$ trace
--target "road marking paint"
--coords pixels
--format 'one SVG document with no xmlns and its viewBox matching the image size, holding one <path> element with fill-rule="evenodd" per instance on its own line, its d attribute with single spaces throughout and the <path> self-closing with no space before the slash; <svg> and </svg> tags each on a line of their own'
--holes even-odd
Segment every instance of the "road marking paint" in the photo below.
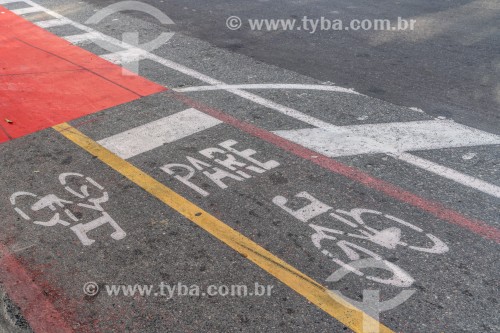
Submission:
<svg viewBox="0 0 500 333">
<path fill-rule="evenodd" d="M 294 109 L 274 102 L 259 96 L 237 88 L 246 85 L 228 85 L 220 81 L 207 76 L 187 67 L 145 51 L 135 49 L 134 56 L 138 57 L 140 53 L 142 59 L 148 59 L 156 62 L 164 66 L 182 73 L 214 86 L 224 90 L 258 104 L 270 109 L 274 110 L 298 120 L 323 130 L 328 130 L 338 133 L 345 131 L 342 126 L 337 126 L 308 115 Z M 492 194 L 488 189 L 493 185 L 477 179 L 468 183 L 474 185 L 486 183 L 487 187 L 479 186 L 474 186 L 473 188 L 487 194 Z M 366 146 L 376 147 L 380 144 L 369 138 L 365 138 L 357 142 L 358 146 L 364 142 L 370 144 Z M 109 40 L 108 36 L 103 35 L 106 40 L 123 47 L 134 47 L 117 40 Z M 491 134 L 483 132 L 476 129 L 468 128 L 476 133 L 482 133 L 485 137 Z M 455 178 L 450 178 L 449 175 L 440 174 L 436 172 L 434 173 L 455 182 Z M 197 89 L 194 87 L 189 88 L 176 89 L 185 92 L 189 89 Z M 476 178 L 463 174 L 464 178 Z M 479 142 L 480 145 L 491 143 Z M 303 84 L 302 88 L 304 89 L 308 86 Z M 111 55 L 104 56 L 111 59 Z M 209 87 L 200 89 L 209 90 Z M 429 165 L 434 162 L 428 161 Z M 460 174 L 456 170 L 455 174 Z"/>
<path fill-rule="evenodd" d="M 164 66 L 182 73 L 214 86 L 223 87 L 230 87 L 223 89 L 232 93 L 261 105 L 297 119 L 314 126 L 325 129 L 328 128 L 339 130 L 340 126 L 336 126 L 307 115 L 297 110 L 279 104 L 248 92 L 236 88 L 230 85 L 175 62 L 156 55 L 144 50 L 140 49 L 133 45 L 124 42 L 112 37 L 108 36 L 89 27 L 69 19 L 56 12 L 41 6 L 30 0 L 23 0 L 25 3 L 42 8 L 48 14 L 58 18 L 67 20 L 70 24 L 79 29 L 93 34 L 97 38 L 115 45 L 128 49 L 134 49 L 135 54 L 156 62 Z M 110 53 L 102 57 L 113 57 Z M 310 85 L 301 85 L 304 89 Z M 285 83 L 284 86 L 290 86 Z M 276 86 L 280 84 L 272 84 Z M 353 91 L 352 93 L 359 94 Z M 250 87 L 245 89 L 252 89 Z"/>
<path fill-rule="evenodd" d="M 110 215 L 105 210 L 102 205 L 110 199 L 108 193 L 101 185 L 91 178 L 78 173 L 69 172 L 60 174 L 58 178 L 60 183 L 68 193 L 74 196 L 68 199 L 67 194 L 63 199 L 57 195 L 51 194 L 40 196 L 30 192 L 20 191 L 13 193 L 10 197 L 11 204 L 16 212 L 24 219 L 28 221 L 34 220 L 33 224 L 47 228 L 64 226 L 68 227 L 74 222 L 80 222 L 68 228 L 74 232 L 84 246 L 89 246 L 96 242 L 87 235 L 91 231 L 104 225 L 106 225 L 114 230 L 110 237 L 116 240 L 120 240 L 126 237 L 126 233 Z M 77 217 L 73 210 L 77 207 L 78 211 L 84 210 L 87 213 Z M 92 197 L 89 193 L 89 188 L 96 192 L 100 192 L 100 197 Z M 40 221 L 38 218 L 45 220 L 42 216 L 48 213 L 53 215 L 48 221 Z M 81 182 L 76 190 L 70 186 L 76 183 Z M 26 210 L 30 212 L 30 215 L 26 214 Z"/>
<path fill-rule="evenodd" d="M 136 48 L 134 49 L 129 49 L 108 54 L 104 55 L 100 57 L 111 62 L 117 65 L 120 65 L 146 59 L 148 58 L 141 49 Z"/>
<path fill-rule="evenodd" d="M 33 2 L 29 2 L 22 0 L 0 0 L 0 5 L 8 4 L 13 3 L 23 3 L 23 2 L 32 6 L 39 6 L 37 7 L 44 8 Z"/>
<path fill-rule="evenodd" d="M 475 153 L 469 152 L 471 153 L 467 153 L 462 156 L 462 159 L 465 160 L 469 160 L 473 159 L 478 155 Z"/>
<path fill-rule="evenodd" d="M 49 20 L 34 22 L 36 25 L 42 28 L 48 28 L 65 25 L 69 24 L 68 20 L 64 19 L 53 19 Z"/>
<path fill-rule="evenodd" d="M 422 109 L 415 107 L 409 107 L 410 110 L 420 113 L 425 113 Z"/>
<path fill-rule="evenodd" d="M 349 166 L 323 155 L 248 123 L 239 120 L 218 110 L 193 100 L 186 96 L 173 91 L 173 96 L 187 105 L 210 115 L 253 136 L 260 138 L 275 145 L 276 146 L 297 156 L 310 161 L 315 164 L 334 173 L 339 174 L 356 181 L 368 187 L 381 192 L 400 201 L 421 209 L 440 219 L 461 227 L 485 238 L 500 243 L 500 230 L 482 221 L 469 218 L 436 202 L 431 201 L 421 197 L 383 180 L 373 177 L 354 167 Z"/>
<path fill-rule="evenodd" d="M 500 198 L 500 187 L 470 176 L 464 174 L 430 161 L 408 153 L 402 153 L 395 156 L 395 157 L 408 163 L 416 166 L 430 172 L 449 179 L 461 184 L 481 191 L 495 197 Z"/>
<path fill-rule="evenodd" d="M 488 133 L 450 121 L 432 120 L 420 121 L 400 122 L 345 126 L 339 127 L 339 131 L 326 130 L 321 128 L 277 131 L 272 132 L 282 137 L 328 156 L 333 157 L 380 153 L 395 154 L 401 152 L 471 146 L 500 144 L 500 136 Z"/>
<path fill-rule="evenodd" d="M 192 210 L 191 212 L 187 212 L 184 214 L 188 214 L 183 216 L 185 216 L 188 217 L 186 216 L 192 214 Z M 120 162 L 121 161 L 113 161 L 116 162 L 115 165 L 121 165 Z M 259 257 L 260 259 L 260 256 L 258 256 L 254 259 L 256 260 L 251 260 L 255 262 Z M 159 193 L 157 193 L 158 196 L 157 197 L 161 196 L 161 194 Z M 70 132 L 68 131 L 70 130 L 66 129 L 63 131 Z M 125 166 L 125 170 L 126 169 L 129 171 L 127 166 Z M 86 149 L 90 152 L 92 149 L 88 148 L 90 149 Z M 138 168 L 136 171 L 139 172 L 140 175 L 140 171 Z M 133 177 L 133 175 L 131 175 L 129 176 L 133 178 L 129 178 L 130 179 L 134 178 Z M 65 134 L 63 133 L 65 136 L 69 134 L 67 133 Z M 153 190 L 154 190 L 154 188 L 150 188 Z M 78 133 L 76 133 L 77 136 L 78 136 Z M 209 227 L 211 226 L 207 226 L 207 228 Z M 352 318 L 348 318 L 349 320 Z M 302 283 L 304 282 L 302 281 L 301 281 Z M 243 248 L 245 249 L 244 246 Z M 74 134 L 76 134 L 74 133 L 72 133 Z M 136 173 L 135 171 L 134 173 Z M 144 176 L 143 174 L 142 176 Z M 167 200 L 166 198 L 165 200 Z M 196 207 L 195 205 L 194 207 Z M 258 96 L 257 95 L 257 97 L 258 97 Z M 329 123 L 329 125 L 330 125 L 330 124 Z M 80 134 L 81 134 L 81 133 L 80 132 Z M 124 161 L 123 160 L 123 162 L 124 162 Z M 125 161 L 125 163 L 126 163 L 126 162 Z M 123 173 L 122 172 L 122 174 L 123 174 Z M 365 174 L 365 176 L 366 176 L 366 175 Z M 154 184 L 153 183 L 153 185 L 154 185 Z M 161 185 L 161 184 L 160 183 L 160 185 Z M 219 220 L 219 222 L 220 222 L 220 221 Z M 200 221 L 200 223 L 201 223 L 201 222 Z M 221 221 L 221 223 L 222 223 L 222 222 Z M 226 227 L 227 227 L 227 226 L 226 225 Z M 206 230 L 207 230 L 207 229 L 206 228 Z M 231 228 L 231 230 L 232 230 L 232 229 Z M 238 245 L 239 245 L 239 244 L 238 243 Z M 258 245 L 257 244 L 257 246 L 258 246 Z M 264 251 L 265 251 L 265 250 L 264 249 Z M 241 252 L 240 251 L 240 253 L 241 253 Z M 264 257 L 264 259 L 265 259 L 265 258 Z M 261 265 L 261 267 L 262 267 L 262 266 Z M 314 281 L 313 280 L 313 282 L 314 282 Z"/>
<path fill-rule="evenodd" d="M 353 307 L 339 296 L 331 293 L 323 286 L 266 250 L 259 245 L 228 226 L 218 219 L 156 180 L 141 170 L 114 154 L 68 124 L 64 123 L 53 127 L 57 131 L 71 141 L 102 161 L 116 171 L 212 235 L 232 248 L 301 295 L 321 309 L 344 324 L 355 332 L 363 332 L 363 325 L 370 327 L 370 331 L 387 332 L 394 332 L 388 328 L 367 315 L 360 310 Z"/>
<path fill-rule="evenodd" d="M 349 94 L 362 95 L 352 89 L 335 86 L 323 85 L 301 84 L 242 84 L 240 85 L 220 85 L 198 86 L 182 88 L 172 89 L 178 92 L 197 92 L 218 90 L 239 89 L 251 90 L 252 89 L 260 90 L 271 89 L 308 90 L 312 90 L 325 91 L 347 93 Z"/>
<path fill-rule="evenodd" d="M 123 159 L 128 159 L 161 146 L 167 143 L 171 143 L 222 123 L 221 121 L 193 108 L 188 109 L 134 128 L 101 140 L 97 142 Z"/>
<path fill-rule="evenodd" d="M 258 153 L 256 150 L 248 148 L 243 150 L 241 147 L 237 149 L 233 146 L 240 144 L 235 140 L 230 139 L 219 143 L 217 147 L 208 147 L 197 152 L 202 156 L 191 157 L 194 155 L 185 157 L 187 164 L 175 163 L 170 163 L 160 167 L 160 169 L 201 195 L 205 197 L 211 194 L 196 184 L 196 180 L 202 175 L 205 180 L 208 180 L 221 189 L 227 189 L 230 183 L 226 183 L 225 179 L 227 178 L 233 181 L 243 182 L 267 171 L 280 166 L 280 163 L 274 160 L 262 161 L 257 160 L 254 155 Z M 213 161 L 217 164 L 212 165 Z"/>
<path fill-rule="evenodd" d="M 138 76 L 125 76 L 121 67 L 114 65 L 87 51 L 70 45 L 63 39 L 54 35 L 11 12 L 6 10 L 0 21 L 0 43 L 3 47 L 0 59 L 0 91 L 10 93 L 2 95 L 2 107 L 0 111 L 0 118 L 5 125 L 0 125 L 0 130 L 8 135 L 0 134 L 0 143 L 45 129 L 61 122 L 68 121 L 155 93 L 166 90 L 164 87 Z M 9 118 L 9 123 L 4 122 L 4 118 Z M 71 80 L 75 84 L 68 84 Z"/>
<path fill-rule="evenodd" d="M 277 131 L 272 132 L 281 137 L 329 157 L 349 156 L 363 154 L 385 153 L 398 159 L 432 173 L 495 197 L 500 198 L 500 187 L 487 182 L 406 152 L 413 150 L 425 150 L 442 148 L 500 144 L 500 136 L 491 134 L 450 121 L 432 120 L 430 121 L 418 121 L 398 123 L 389 123 L 346 126 L 342 126 L 339 132 L 319 128 Z"/>
<path fill-rule="evenodd" d="M 63 18 L 58 18 L 60 19 L 55 19 L 42 21 L 32 22 L 35 24 L 41 28 L 47 29 L 46 28 L 58 27 L 62 25 L 66 25 L 71 23 L 67 20 Z"/>
<path fill-rule="evenodd" d="M 263 106 L 277 111 L 283 114 L 291 117 L 316 127 L 338 129 L 338 127 L 329 123 L 310 116 L 292 108 L 282 105 L 259 96 L 239 89 L 230 88 L 224 90 Z M 156 62 L 164 66 L 197 79 L 203 82 L 214 85 L 227 85 L 223 82 L 212 78 L 182 65 L 143 50 L 139 50 L 143 53 L 143 57 Z M 134 47 L 117 40 L 111 41 L 109 36 L 103 35 L 107 40 L 123 47 L 133 48 Z"/>
<path fill-rule="evenodd" d="M 61 38 L 63 38 L 69 42 L 76 45 L 91 41 L 91 40 L 100 38 L 99 34 L 92 32 L 87 32 L 89 33 L 84 33 L 75 35 L 65 36 Z"/>
<path fill-rule="evenodd" d="M 372 177 L 356 169 L 330 159 L 325 156 L 320 156 L 308 149 L 278 137 L 270 133 L 241 122 L 218 111 L 213 111 L 217 118 L 245 131 L 258 136 L 284 149 L 291 151 L 297 155 L 309 160 L 333 172 L 342 174 L 367 186 L 380 191 L 399 200 L 420 208 L 439 218 L 463 227 L 486 238 L 500 241 L 499 230 L 481 221 L 470 219 L 437 203 L 432 202 L 378 179 Z M 227 91 L 254 102 L 295 118 L 311 125 L 325 129 L 339 130 L 339 127 L 309 116 L 297 110 L 279 104 L 242 90 L 234 89 L 228 89 Z M 226 84 L 187 67 L 145 51 L 141 51 L 151 59 L 165 66 L 212 85 L 224 85 Z M 68 19 L 72 25 L 82 30 L 96 34 L 102 39 L 116 45 L 126 48 L 136 48 L 117 39 L 105 35 L 91 28 Z M 45 12 L 57 18 L 66 18 L 56 12 L 42 7 Z M 29 0 L 23 1 L 34 6 L 40 6 Z M 204 107 L 203 112 L 210 114 L 210 108 Z M 191 101 L 188 105 L 198 105 L 198 103 Z"/>
<path fill-rule="evenodd" d="M 43 11 L 42 7 L 34 6 L 33 7 L 23 8 L 11 10 L 14 14 L 18 15 L 22 15 L 32 13 Z"/>
<path fill-rule="evenodd" d="M 0 124 L 0 143 L 3 142 L 11 140 L 12 138 L 4 128 Z"/>
</svg>

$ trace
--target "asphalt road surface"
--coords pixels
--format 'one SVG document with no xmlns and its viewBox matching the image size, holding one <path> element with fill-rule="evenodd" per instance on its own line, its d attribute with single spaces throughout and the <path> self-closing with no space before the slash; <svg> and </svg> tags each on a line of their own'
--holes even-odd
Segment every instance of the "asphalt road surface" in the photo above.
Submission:
<svg viewBox="0 0 500 333">
<path fill-rule="evenodd" d="M 500 155 L 498 5 L 493 1 L 362 3 L 323 1 L 210 1 L 156 1 L 136 2 L 40 0 L 0 1 L 0 229 L 0 332 L 17 332 L 499 332 Z M 416 19 L 415 31 L 251 31 L 248 19 L 304 18 L 338 17 L 347 22 L 353 19 Z M 243 25 L 235 31 L 225 26 L 229 16 L 239 16 Z"/>
<path fill-rule="evenodd" d="M 498 111 L 500 106 L 500 11 L 498 2 L 490 0 L 464 1 L 360 1 L 289 1 L 285 0 L 271 1 L 222 0 L 212 1 L 164 1 L 146 0 L 168 15 L 175 23 L 172 29 L 208 42 L 215 46 L 325 82 L 331 82 L 344 87 L 351 87 L 362 93 L 399 105 L 419 108 L 434 116 L 443 116 L 496 134 L 500 133 L 500 116 Z M 305 16 L 309 19 L 340 19 L 347 22 L 353 19 L 386 19 L 395 20 L 399 17 L 416 20 L 415 30 L 406 32 L 378 31 L 345 31 L 313 30 L 264 31 L 252 31 L 248 19 L 295 19 L 299 22 Z M 237 15 L 242 21 L 242 27 L 237 30 L 229 30 L 226 25 L 226 18 Z M 115 1 L 90 1 L 98 7 Z M 155 20 L 149 17 L 148 22 L 155 24 Z"/>
</svg>

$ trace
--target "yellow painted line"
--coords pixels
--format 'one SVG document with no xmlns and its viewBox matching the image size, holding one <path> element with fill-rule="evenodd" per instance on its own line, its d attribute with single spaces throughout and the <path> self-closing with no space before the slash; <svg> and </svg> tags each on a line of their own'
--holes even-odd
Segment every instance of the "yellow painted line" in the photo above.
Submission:
<svg viewBox="0 0 500 333">
<path fill-rule="evenodd" d="M 314 280 L 272 254 L 259 245 L 222 222 L 185 198 L 139 169 L 111 152 L 67 123 L 65 123 L 52 127 L 58 132 L 130 180 L 161 201 L 175 210 L 218 239 L 226 244 L 276 278 L 355 332 L 364 333 L 394 333 L 393 331 L 365 313 L 351 305 Z"/>
</svg>

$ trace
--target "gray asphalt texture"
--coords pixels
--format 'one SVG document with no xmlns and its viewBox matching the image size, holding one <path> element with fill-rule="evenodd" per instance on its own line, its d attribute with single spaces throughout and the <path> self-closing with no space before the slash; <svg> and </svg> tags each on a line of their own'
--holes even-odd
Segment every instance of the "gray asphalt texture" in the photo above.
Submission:
<svg viewBox="0 0 500 333">
<path fill-rule="evenodd" d="M 56 306 L 77 332 L 350 332 L 347 328 L 259 268 L 54 131 L 49 129 L 0 145 L 0 208 L 2 212 L 0 240 L 35 274 L 34 283 L 51 287 L 46 290 Z M 321 84 L 327 80 L 377 98 L 336 93 L 284 90 L 257 90 L 254 93 L 336 125 L 425 120 L 441 116 L 494 133 L 500 133 L 498 108 L 499 58 L 498 30 L 493 29 L 499 12 L 485 9 L 487 2 L 420 3 L 400 2 L 396 7 L 392 3 L 304 1 L 238 1 L 149 1 L 174 19 L 176 35 L 164 46 L 152 52 L 230 84 L 278 82 L 283 83 Z M 445 254 L 422 253 L 405 247 L 390 250 L 367 241 L 338 236 L 373 251 L 406 271 L 415 279 L 415 293 L 408 301 L 381 315 L 381 321 L 396 332 L 500 332 L 498 244 L 320 167 L 224 123 L 132 158 L 128 161 L 320 283 L 360 301 L 363 289 L 380 290 L 383 300 L 392 298 L 402 289 L 380 284 L 352 274 L 338 282 L 325 281 L 339 267 L 314 246 L 310 236 L 315 232 L 271 202 L 278 194 L 290 199 L 290 206 L 298 208 L 306 202 L 292 198 L 303 190 L 336 209 L 368 208 L 398 217 L 441 239 L 450 247 Z M 92 234 L 97 241 L 91 247 L 83 247 L 73 233 L 65 227 L 43 228 L 21 220 L 11 207 L 8 196 L 17 191 L 67 196 L 56 179 L 62 172 L 78 172 L 97 180 L 111 195 L 104 209 L 127 231 L 127 237 L 119 242 L 109 238 L 110 229 L 98 229 Z M 413 40 L 399 37 L 374 46 L 372 33 L 318 33 L 312 36 L 297 32 L 256 34 L 244 29 L 233 33 L 225 28 L 226 16 L 274 18 L 339 15 L 345 18 L 409 17 L 431 15 L 454 17 L 443 30 Z M 500 226 L 498 199 L 380 154 L 338 158 L 341 162 L 493 226 Z M 255 149 L 259 160 L 277 160 L 281 166 L 242 182 L 228 181 L 229 188 L 222 190 L 197 173 L 195 180 L 211 195 L 203 197 L 159 169 L 167 163 L 186 163 L 186 155 L 202 159 L 199 151 L 230 139 L 238 141 L 238 147 Z M 175 98 L 171 92 L 162 92 L 76 120 L 70 123 L 96 141 L 189 108 Z M 259 284 L 275 286 L 271 297 L 177 297 L 171 300 L 161 297 L 108 297 L 102 292 L 93 298 L 83 295 L 82 286 L 89 281 L 105 284 L 178 284 Z M 308 128 L 308 125 L 224 91 L 188 93 L 191 98 L 268 131 Z M 482 146 L 421 151 L 414 154 L 498 185 L 500 181 L 500 146 Z M 93 28 L 119 39 L 124 31 L 138 31 L 144 41 L 154 39 L 164 28 L 146 16 L 129 12 L 117 14 Z M 147 60 L 140 62 L 140 75 L 172 88 L 205 84 L 195 79 Z M 47 0 L 39 3 L 82 24 L 98 9 L 112 2 Z M 430 246 L 425 235 L 403 227 L 403 239 L 413 246 Z M 460 27 L 458 13 L 469 6 L 481 8 Z M 326 215 L 310 221 L 324 227 L 340 227 Z M 348 261 L 335 242 L 324 242 L 322 247 Z M 47 29 L 60 36 L 75 35 L 74 28 L 62 27 Z M 92 43 L 80 46 L 99 55 L 110 52 Z M 380 229 L 395 226 L 374 218 L 369 222 Z M 26 16 L 34 21 L 48 19 L 39 13 Z M 466 161 L 463 156 L 472 152 L 475 157 Z M 424 114 L 407 107 L 422 107 Z"/>
<path fill-rule="evenodd" d="M 351 87 L 364 94 L 385 100 L 394 104 L 420 108 L 434 116 L 445 116 L 462 123 L 494 133 L 500 133 L 500 28 L 500 4 L 494 0 L 468 0 L 438 2 L 430 0 L 378 1 L 363 1 L 299 0 L 295 1 L 279 0 L 272 1 L 220 0 L 213 1 L 183 0 L 155 1 L 143 1 L 158 7 L 174 21 L 176 25 L 169 28 L 208 42 L 215 46 L 322 81 L 331 82 L 344 87 Z M 251 31 L 247 19 L 301 19 L 305 16 L 312 18 L 340 19 L 346 22 L 355 19 L 386 19 L 395 20 L 399 17 L 418 20 L 414 32 L 399 33 L 376 31 L 317 31 L 313 34 L 306 31 Z M 225 19 L 234 15 L 240 17 L 244 25 L 237 31 L 228 30 Z M 89 1 L 99 7 L 113 3 L 113 0 L 97 1 Z M 144 16 L 149 24 L 156 24 L 154 18 Z"/>
</svg>

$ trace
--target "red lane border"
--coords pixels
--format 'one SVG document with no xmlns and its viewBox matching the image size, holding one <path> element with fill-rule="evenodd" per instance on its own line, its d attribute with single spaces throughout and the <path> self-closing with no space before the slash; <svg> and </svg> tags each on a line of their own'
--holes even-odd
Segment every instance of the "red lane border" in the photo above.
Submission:
<svg viewBox="0 0 500 333">
<path fill-rule="evenodd" d="M 4 245 L 0 244 L 0 281 L 9 297 L 21 310 L 23 315 L 34 332 L 68 333 L 72 333 L 73 329 L 67 323 L 60 312 L 58 312 L 41 288 L 34 283 L 32 275 L 23 266 L 9 251 Z"/>
<path fill-rule="evenodd" d="M 440 219 L 468 230 L 487 239 L 500 243 L 500 230 L 482 221 L 469 218 L 441 204 L 428 200 L 385 181 L 371 176 L 364 172 L 354 167 L 349 166 L 306 148 L 246 122 L 237 119 L 221 111 L 194 100 L 180 93 L 169 90 L 174 97 L 188 106 L 195 108 L 203 112 L 251 135 L 273 144 L 297 156 L 312 162 L 330 171 L 341 175 L 358 182 L 368 187 L 379 191 L 395 199 L 421 209 L 426 212 L 431 214 Z"/>
</svg>

